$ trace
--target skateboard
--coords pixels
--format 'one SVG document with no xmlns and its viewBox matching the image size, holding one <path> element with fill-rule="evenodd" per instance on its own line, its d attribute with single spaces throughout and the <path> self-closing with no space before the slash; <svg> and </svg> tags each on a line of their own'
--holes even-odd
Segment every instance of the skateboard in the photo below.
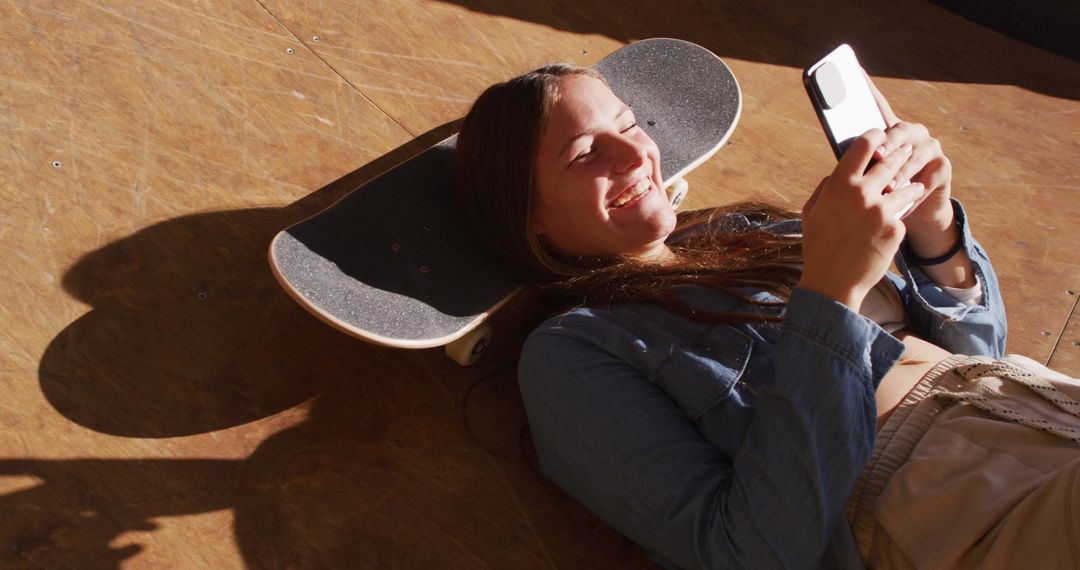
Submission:
<svg viewBox="0 0 1080 570">
<path fill-rule="evenodd" d="M 327 324 L 367 342 L 399 348 L 427 348 L 445 346 L 448 356 L 463 366 L 473 363 L 482 355 L 493 333 L 485 320 L 513 297 L 520 285 L 513 276 L 487 258 L 473 239 L 453 187 L 453 154 L 455 134 L 353 190 L 329 208 L 276 234 L 269 248 L 269 261 L 275 277 L 293 299 Z M 616 95 L 633 108 L 640 125 L 656 142 L 660 151 L 666 189 L 674 207 L 679 207 L 688 187 L 683 177 L 724 145 L 741 113 L 741 93 L 732 72 L 715 54 L 695 44 L 675 39 L 648 39 L 625 46 L 594 64 Z"/>
</svg>

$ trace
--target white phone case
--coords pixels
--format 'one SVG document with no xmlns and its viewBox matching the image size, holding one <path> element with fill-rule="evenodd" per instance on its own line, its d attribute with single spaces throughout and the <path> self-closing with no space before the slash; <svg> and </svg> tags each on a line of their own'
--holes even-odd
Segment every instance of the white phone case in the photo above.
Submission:
<svg viewBox="0 0 1080 570">
<path fill-rule="evenodd" d="M 806 69 L 803 75 L 803 82 L 836 157 L 839 160 L 853 140 L 873 128 L 885 130 L 887 125 L 875 100 L 869 84 L 852 48 L 846 44 L 841 44 L 826 56 Z M 914 204 L 910 204 L 895 216 L 900 219 Z"/>
<path fill-rule="evenodd" d="M 846 44 L 842 44 L 826 56 L 805 70 L 803 79 L 818 116 L 838 160 L 852 140 L 873 127 L 884 130 L 887 126 L 875 101 L 862 69 L 851 47 Z"/>
</svg>

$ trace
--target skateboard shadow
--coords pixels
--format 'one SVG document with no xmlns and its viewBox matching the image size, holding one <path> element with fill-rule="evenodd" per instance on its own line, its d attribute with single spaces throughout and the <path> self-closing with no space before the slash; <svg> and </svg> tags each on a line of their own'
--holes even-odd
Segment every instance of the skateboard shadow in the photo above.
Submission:
<svg viewBox="0 0 1080 570">
<path fill-rule="evenodd" d="M 369 363 L 398 355 L 392 351 L 382 351 L 329 329 L 298 307 L 280 288 L 267 265 L 266 248 L 277 231 L 325 208 L 357 186 L 445 136 L 454 126 L 445 124 L 392 151 L 288 207 L 251 209 L 184 216 L 155 224 L 86 255 L 66 271 L 61 284 L 69 294 L 93 307 L 51 340 L 40 361 L 39 380 L 44 395 L 55 409 L 77 424 L 100 432 L 133 437 L 170 437 L 209 432 L 263 418 L 303 402 L 336 382 L 355 382 L 373 375 Z"/>
<path fill-rule="evenodd" d="M 554 7 L 546 3 L 506 2 L 495 0 L 443 0 L 473 11 L 509 17 L 581 34 L 600 34 L 625 43 L 648 37 L 673 37 L 702 45 L 722 57 L 786 66 L 801 70 L 842 42 L 852 44 L 870 75 L 937 81 L 991 84 L 1013 84 L 1055 97 L 1080 99 L 1080 75 L 1075 73 L 1076 63 L 1062 56 L 1051 56 L 1034 49 L 1017 49 L 1017 44 L 996 32 L 928 3 L 909 2 L 888 4 L 835 1 L 806 4 L 798 1 L 725 3 L 678 0 L 660 5 L 653 3 L 615 5 L 605 2 L 576 2 Z M 1027 9 L 1036 20 L 1065 31 L 1077 25 L 1078 11 L 1072 4 L 1061 2 Z M 1061 34 L 1068 44 L 1073 44 L 1073 31 Z M 1002 4 L 1002 13 L 1018 9 Z M 793 88 L 800 89 L 797 76 Z M 988 10 L 979 3 L 981 13 Z"/>
</svg>

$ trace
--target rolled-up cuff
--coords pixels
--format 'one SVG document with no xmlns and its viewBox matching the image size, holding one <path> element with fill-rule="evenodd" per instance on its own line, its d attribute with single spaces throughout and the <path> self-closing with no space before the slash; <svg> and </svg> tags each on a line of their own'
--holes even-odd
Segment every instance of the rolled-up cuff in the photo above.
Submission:
<svg viewBox="0 0 1080 570">
<path fill-rule="evenodd" d="M 880 326 L 842 304 L 819 293 L 806 289 L 796 288 L 791 295 L 784 319 L 783 329 L 785 334 L 794 335 L 808 344 L 810 349 L 824 349 L 850 362 L 854 367 L 869 370 L 874 387 L 900 357 L 904 350 L 903 343 L 883 330 Z"/>
<path fill-rule="evenodd" d="M 985 301 L 989 295 L 986 289 L 987 279 L 977 262 L 981 260 L 989 262 L 973 237 L 963 206 L 953 198 L 954 219 L 961 232 L 962 250 L 972 262 L 979 288 L 978 293 L 969 297 L 979 299 L 980 303 L 971 303 L 960 300 L 934 281 L 910 258 L 906 248 L 902 247 L 896 255 L 895 260 L 898 271 L 912 286 L 912 292 L 917 302 L 941 317 L 950 320 L 958 318 L 969 311 L 986 310 Z"/>
</svg>

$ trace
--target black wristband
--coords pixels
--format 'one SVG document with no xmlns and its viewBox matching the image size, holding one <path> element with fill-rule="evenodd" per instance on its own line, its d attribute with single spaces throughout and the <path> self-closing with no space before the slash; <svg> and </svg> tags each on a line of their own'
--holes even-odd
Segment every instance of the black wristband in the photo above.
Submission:
<svg viewBox="0 0 1080 570">
<path fill-rule="evenodd" d="M 962 234 L 944 255 L 928 259 L 922 258 L 914 254 L 914 252 L 909 243 L 905 239 L 905 246 L 907 250 L 907 254 L 910 259 L 917 264 L 924 267 L 929 266 L 933 266 L 942 264 L 954 257 L 963 247 L 963 234 Z"/>
</svg>

